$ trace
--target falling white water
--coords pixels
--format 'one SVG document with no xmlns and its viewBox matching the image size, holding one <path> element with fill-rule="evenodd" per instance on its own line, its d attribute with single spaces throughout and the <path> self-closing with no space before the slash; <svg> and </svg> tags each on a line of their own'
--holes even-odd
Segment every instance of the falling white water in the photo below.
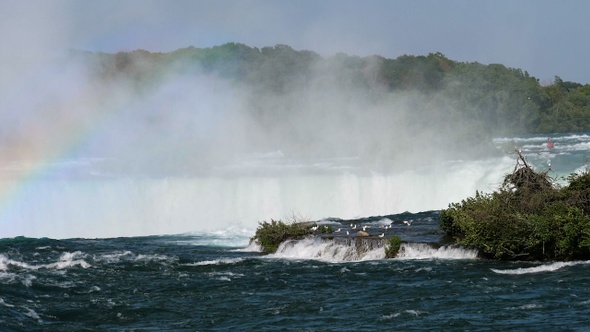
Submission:
<svg viewBox="0 0 590 332">
<path fill-rule="evenodd" d="M 18 193 L 6 200 L 0 212 L 0 224 L 4 237 L 22 236 L 60 238 L 82 237 L 87 238 L 207 232 L 235 227 L 250 229 L 253 233 L 259 222 L 274 219 L 284 219 L 294 215 L 313 220 L 331 217 L 352 218 L 399 213 L 406 211 L 417 212 L 444 208 L 450 203 L 474 194 L 475 190 L 491 191 L 513 162 L 509 157 L 499 159 L 452 163 L 418 170 L 409 170 L 395 174 L 342 172 L 336 171 L 324 174 L 301 173 L 259 176 L 156 177 L 89 177 L 77 179 L 59 178 L 40 178 L 22 187 Z M 10 179 L 4 178 L 5 187 L 11 186 Z"/>
<path fill-rule="evenodd" d="M 397 259 L 473 259 L 477 258 L 478 250 L 466 249 L 461 247 L 449 246 L 442 246 L 437 248 L 425 243 L 403 243 L 398 254 Z"/>
<path fill-rule="evenodd" d="M 287 259 L 295 259 L 306 260 L 310 259 L 331 262 L 358 261 L 382 259 L 386 256 L 383 247 L 370 250 L 359 252 L 354 245 L 348 245 L 335 241 L 329 240 L 325 240 L 318 238 L 308 238 L 300 240 L 292 240 L 281 243 L 276 253 L 268 256 L 273 257 Z"/>
</svg>

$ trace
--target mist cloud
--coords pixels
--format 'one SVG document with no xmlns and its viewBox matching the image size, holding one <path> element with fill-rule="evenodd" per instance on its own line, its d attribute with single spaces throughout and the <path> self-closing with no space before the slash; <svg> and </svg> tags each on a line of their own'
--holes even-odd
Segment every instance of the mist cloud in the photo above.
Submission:
<svg viewBox="0 0 590 332">
<path fill-rule="evenodd" d="M 443 121 L 448 104 L 445 100 L 415 92 L 388 93 L 375 78 L 378 68 L 378 58 L 363 60 L 365 79 L 358 79 L 347 67 L 354 58 L 316 59 L 305 79 L 288 82 L 281 92 L 269 87 L 232 80 L 197 69 L 187 70 L 195 64 L 182 63 L 171 66 L 150 81 L 139 84 L 132 78 L 101 78 L 93 64 L 75 55 L 49 63 L 20 84 L 23 92 L 1 99 L 3 108 L 16 111 L 3 114 L 2 135 L 5 161 L 23 160 L 46 161 L 58 158 L 93 158 L 102 160 L 100 173 L 109 174 L 175 176 L 218 175 L 229 169 L 235 171 L 244 158 L 272 153 L 283 164 L 318 165 L 323 164 L 336 169 L 346 166 L 361 172 L 371 171 L 388 172 L 418 165 L 426 166 L 456 155 L 453 147 L 444 144 L 460 135 L 461 124 L 450 118 Z M 238 170 L 240 172 L 264 172 L 269 165 L 259 164 L 259 169 Z"/>
<path fill-rule="evenodd" d="M 25 160 L 51 160 L 67 156 L 73 158 L 104 158 L 104 169 L 115 173 L 206 174 L 235 163 L 247 155 L 279 152 L 285 159 L 304 160 L 310 164 L 327 159 L 357 160 L 355 166 L 373 170 L 435 162 L 449 152 L 444 143 L 460 126 L 452 121 L 438 122 L 416 116 L 427 109 L 440 120 L 445 117 L 439 114 L 449 107 L 447 101 L 416 93 L 387 93 L 376 81 L 360 82 L 347 75 L 347 63 L 339 63 L 337 57 L 318 62 L 304 82 L 290 82 L 284 93 L 278 93 L 201 72 L 187 72 L 175 67 L 164 73 L 150 86 L 138 92 L 134 82 L 122 80 L 104 83 L 84 61 L 66 56 L 68 48 L 109 40 L 110 47 L 128 49 L 151 43 L 140 34 L 133 43 L 127 44 L 143 21 L 155 21 L 149 29 L 155 29 L 152 42 L 170 38 L 167 48 L 188 45 L 190 11 L 173 6 L 162 11 L 160 2 L 134 3 L 126 3 L 106 19 L 109 23 L 101 26 L 97 22 L 115 7 L 115 1 L 104 5 L 90 4 L 96 16 L 81 10 L 80 3 L 58 1 L 54 3 L 8 1 L 4 7 L 0 32 L 3 42 L 1 60 L 0 136 L 4 161 Z M 329 44 L 329 36 L 347 22 L 347 17 L 329 11 L 329 6 L 319 5 L 316 15 L 325 14 L 325 20 L 301 28 L 301 37 L 295 37 L 295 43 L 306 45 L 314 39 L 321 52 L 330 52 L 343 44 Z M 286 8 L 271 4 L 262 13 L 260 4 L 247 2 L 239 6 L 245 16 L 255 19 L 250 31 L 261 31 L 278 22 L 260 23 L 269 12 L 284 15 Z M 230 30 L 213 29 L 211 34 L 219 34 L 244 25 L 237 17 L 239 11 L 231 11 L 220 20 Z M 369 29 L 351 37 L 356 41 L 376 27 L 356 20 L 350 26 Z M 284 25 L 275 25 L 277 33 L 287 33 L 298 21 L 291 17 Z M 165 20 L 172 16 L 179 19 L 171 29 Z M 368 77 L 379 66 L 366 67 Z M 219 15 L 220 9 L 212 5 L 208 10 Z M 89 24 L 79 29 L 82 20 L 89 20 Z M 295 16 L 304 16 L 305 12 L 297 11 Z M 352 51 L 361 52 L 362 44 Z M 173 35 L 175 29 L 185 33 Z M 84 39 L 92 34 L 96 39 Z"/>
</svg>

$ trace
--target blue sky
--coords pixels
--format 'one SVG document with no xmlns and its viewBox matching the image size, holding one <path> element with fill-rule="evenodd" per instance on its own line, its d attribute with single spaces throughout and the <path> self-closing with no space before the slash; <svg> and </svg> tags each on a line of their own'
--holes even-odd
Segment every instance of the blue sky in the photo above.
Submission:
<svg viewBox="0 0 590 332">
<path fill-rule="evenodd" d="M 311 50 L 327 56 L 340 52 L 362 56 L 377 54 L 391 59 L 403 54 L 424 55 L 433 52 L 441 52 L 453 60 L 485 63 L 498 63 L 525 70 L 545 83 L 550 83 L 556 75 L 566 80 L 590 84 L 590 44 L 587 39 L 590 34 L 590 1 L 578 0 L 559 1 L 537 0 L 506 1 L 428 0 L 399 1 L 373 0 L 356 1 L 342 0 L 296 0 L 292 1 L 266 0 L 212 0 L 208 1 L 170 0 L 122 0 L 80 1 L 68 0 L 27 1 L 0 0 L 0 43 L 3 53 L 39 54 L 62 48 L 77 48 L 86 50 L 111 52 L 144 49 L 152 51 L 169 51 L 188 46 L 209 47 L 229 42 L 237 42 L 257 47 L 287 44 L 298 50 Z"/>
</svg>

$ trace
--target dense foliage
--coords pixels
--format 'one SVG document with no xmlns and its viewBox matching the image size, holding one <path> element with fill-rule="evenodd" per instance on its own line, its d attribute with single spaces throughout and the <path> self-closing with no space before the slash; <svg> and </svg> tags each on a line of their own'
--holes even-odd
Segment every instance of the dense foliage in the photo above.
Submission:
<svg viewBox="0 0 590 332">
<path fill-rule="evenodd" d="M 421 93 L 422 105 L 414 105 L 413 118 L 436 123 L 441 119 L 461 119 L 467 122 L 472 140 L 480 136 L 490 136 L 531 133 L 590 131 L 590 85 L 564 81 L 556 75 L 554 82 L 541 84 L 539 80 L 524 71 L 499 64 L 483 64 L 452 61 L 440 53 L 432 53 L 426 56 L 405 55 L 392 59 L 376 56 L 360 57 L 341 54 L 325 58 L 312 51 L 297 51 L 286 45 L 258 48 L 235 43 L 229 43 L 209 48 L 190 47 L 167 53 L 152 53 L 141 50 L 113 54 L 99 53 L 79 53 L 94 64 L 97 74 L 106 79 L 129 79 L 139 87 L 146 87 L 173 74 L 208 73 L 217 75 L 250 87 L 257 92 L 258 100 L 262 94 L 284 96 L 297 87 L 308 86 L 321 88 L 321 82 L 331 82 L 341 91 L 365 91 L 361 94 L 371 101 L 396 100 L 395 93 L 416 91 Z M 283 117 L 296 109 L 266 108 L 260 105 L 253 105 L 253 109 L 261 112 L 260 117 Z"/>
<path fill-rule="evenodd" d="M 402 242 L 400 237 L 396 235 L 392 235 L 389 239 L 385 247 L 385 257 L 388 258 L 395 258 L 399 252 L 401 245 Z"/>
<path fill-rule="evenodd" d="M 554 186 L 546 173 L 536 173 L 521 158 L 514 173 L 507 175 L 499 191 L 486 194 L 476 192 L 475 197 L 468 198 L 459 203 L 450 204 L 448 209 L 441 211 L 441 226 L 448 234 L 454 236 L 464 246 L 477 248 L 483 257 L 498 259 L 538 260 L 561 260 L 590 259 L 590 173 L 574 174 L 568 178 L 569 184 L 561 188 Z"/>
<path fill-rule="evenodd" d="M 316 227 L 310 223 L 296 222 L 290 223 L 286 223 L 282 221 L 271 220 L 270 223 L 265 221 L 260 223 L 253 238 L 251 240 L 257 242 L 265 253 L 275 253 L 282 242 L 289 239 L 300 239 L 309 234 L 312 233 L 312 227 Z"/>
</svg>

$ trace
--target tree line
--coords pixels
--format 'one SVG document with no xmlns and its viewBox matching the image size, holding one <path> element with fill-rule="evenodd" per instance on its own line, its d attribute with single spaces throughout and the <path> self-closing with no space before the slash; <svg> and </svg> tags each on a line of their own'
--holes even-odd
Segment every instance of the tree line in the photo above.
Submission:
<svg viewBox="0 0 590 332">
<path fill-rule="evenodd" d="M 312 51 L 296 50 L 286 45 L 258 48 L 236 43 L 228 43 L 223 45 L 207 48 L 188 47 L 167 53 L 154 53 L 142 50 L 112 54 L 102 53 L 80 53 L 94 64 L 97 74 L 104 79 L 119 79 L 123 77 L 134 82 L 139 87 L 144 87 L 164 78 L 168 75 L 194 73 L 214 74 L 250 87 L 262 94 L 284 95 L 297 87 L 329 81 L 342 91 L 362 91 L 368 100 L 383 100 L 397 93 L 420 93 L 424 101 L 414 115 L 417 119 L 430 118 L 435 122 L 440 118 L 459 118 L 473 127 L 473 134 L 489 136 L 540 133 L 576 132 L 590 131 L 590 85 L 566 81 L 557 76 L 551 84 L 542 85 L 537 78 L 520 69 L 507 67 L 501 64 L 487 64 L 454 61 L 439 53 L 424 55 L 403 55 L 393 59 L 377 56 L 359 57 L 340 53 L 330 57 L 323 57 Z"/>
</svg>

